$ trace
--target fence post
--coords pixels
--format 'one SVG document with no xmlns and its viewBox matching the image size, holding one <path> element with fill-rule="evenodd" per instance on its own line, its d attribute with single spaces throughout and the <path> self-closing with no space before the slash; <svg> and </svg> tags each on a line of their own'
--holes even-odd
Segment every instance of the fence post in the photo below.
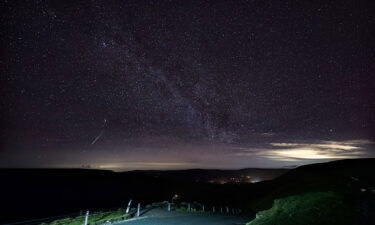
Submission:
<svg viewBox="0 0 375 225">
<path fill-rule="evenodd" d="M 137 217 L 141 216 L 140 215 L 140 203 L 138 203 L 137 212 Z"/>
<path fill-rule="evenodd" d="M 168 202 L 168 211 L 171 211 L 171 203 Z"/>
<path fill-rule="evenodd" d="M 223 212 L 223 208 L 221 206 L 220 211 L 222 214 Z"/>
<path fill-rule="evenodd" d="M 226 206 L 226 211 L 229 215 L 229 208 L 230 207 Z"/>
<path fill-rule="evenodd" d="M 89 211 L 88 209 L 86 213 L 84 225 L 88 225 L 88 223 Z"/>
<path fill-rule="evenodd" d="M 203 204 L 202 209 L 204 213 L 205 210 L 205 206 Z"/>
<path fill-rule="evenodd" d="M 128 205 L 126 210 L 126 214 L 130 213 L 129 212 L 132 200 L 129 200 Z"/>
<path fill-rule="evenodd" d="M 188 211 L 190 211 L 191 210 L 190 203 L 188 203 Z"/>
</svg>

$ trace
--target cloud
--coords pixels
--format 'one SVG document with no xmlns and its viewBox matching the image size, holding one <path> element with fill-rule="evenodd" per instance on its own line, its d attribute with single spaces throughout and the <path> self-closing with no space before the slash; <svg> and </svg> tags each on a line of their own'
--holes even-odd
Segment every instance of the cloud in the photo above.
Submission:
<svg viewBox="0 0 375 225">
<path fill-rule="evenodd" d="M 263 149 L 257 148 L 246 148 L 248 149 L 241 148 L 240 152 L 235 153 L 236 156 L 247 156 L 260 157 L 273 160 L 290 161 L 313 160 L 335 159 L 339 159 L 360 158 L 366 157 L 367 151 L 365 146 L 370 144 L 374 144 L 374 142 L 367 140 L 351 140 L 347 141 L 326 141 L 304 142 L 272 142 L 265 145 Z"/>
</svg>

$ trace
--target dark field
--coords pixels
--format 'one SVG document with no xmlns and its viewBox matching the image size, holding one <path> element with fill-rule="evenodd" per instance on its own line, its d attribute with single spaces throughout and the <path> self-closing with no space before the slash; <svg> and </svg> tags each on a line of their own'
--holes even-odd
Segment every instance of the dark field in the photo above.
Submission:
<svg viewBox="0 0 375 225">
<path fill-rule="evenodd" d="M 2 182 L 2 208 L 1 223 L 75 213 L 85 209 L 98 210 L 119 207 L 125 207 L 129 198 L 144 205 L 154 202 L 170 200 L 175 193 L 180 196 L 177 201 L 191 202 L 196 201 L 209 206 L 229 206 L 243 209 L 246 212 L 251 213 L 271 208 L 274 199 L 314 192 L 335 192 L 349 201 L 354 212 L 353 217 L 360 224 L 367 224 L 359 222 L 374 218 L 372 213 L 367 213 L 375 209 L 374 205 L 375 179 L 375 159 L 359 159 L 357 160 L 347 160 L 304 166 L 291 170 L 277 178 L 273 180 L 256 183 L 237 183 L 215 184 L 206 182 L 214 176 L 219 177 L 239 175 L 246 172 L 240 171 L 233 175 L 234 171 L 227 172 L 219 171 L 194 170 L 178 171 L 139 171 L 124 173 L 116 173 L 111 171 L 79 169 L 0 169 L 0 174 Z M 277 171 L 283 173 L 287 171 Z"/>
</svg>

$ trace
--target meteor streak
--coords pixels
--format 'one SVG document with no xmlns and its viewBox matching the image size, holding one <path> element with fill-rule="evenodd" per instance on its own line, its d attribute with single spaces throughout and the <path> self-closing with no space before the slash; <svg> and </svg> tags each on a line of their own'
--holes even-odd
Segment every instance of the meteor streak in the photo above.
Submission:
<svg viewBox="0 0 375 225">
<path fill-rule="evenodd" d="M 102 130 L 96 138 L 92 141 L 91 145 L 94 145 L 101 137 L 104 133 L 104 130 Z"/>
<path fill-rule="evenodd" d="M 107 119 L 104 119 L 104 121 L 101 132 L 97 135 L 95 139 L 91 142 L 91 145 L 93 145 L 101 138 L 104 133 L 104 129 L 105 129 L 107 123 Z"/>
</svg>

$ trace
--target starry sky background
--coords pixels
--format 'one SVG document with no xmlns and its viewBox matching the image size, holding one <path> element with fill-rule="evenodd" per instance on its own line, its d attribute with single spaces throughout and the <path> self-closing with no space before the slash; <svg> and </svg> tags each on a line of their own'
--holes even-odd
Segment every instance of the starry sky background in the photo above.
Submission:
<svg viewBox="0 0 375 225">
<path fill-rule="evenodd" d="M 87 167 L 120 170 L 143 169 L 226 168 L 262 167 L 285 167 L 344 158 L 375 157 L 374 140 L 375 121 L 374 102 L 375 78 L 374 1 L 278 1 L 274 0 L 232 1 L 167 1 L 161 0 L 91 1 L 9 1 L 1 0 L 1 134 L 0 167 Z"/>
</svg>

